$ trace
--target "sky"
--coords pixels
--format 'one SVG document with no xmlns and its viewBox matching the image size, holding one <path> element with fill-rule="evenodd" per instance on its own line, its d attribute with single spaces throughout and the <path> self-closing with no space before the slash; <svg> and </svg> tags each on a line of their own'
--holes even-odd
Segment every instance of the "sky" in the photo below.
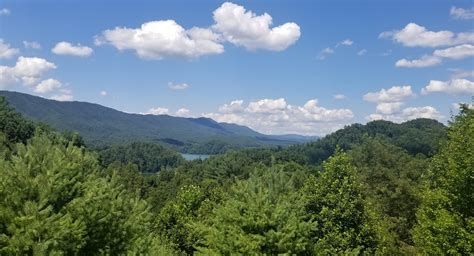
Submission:
<svg viewBox="0 0 474 256">
<path fill-rule="evenodd" d="M 474 1 L 299 1 L 123 1 L 18 1 L 2 0 L 0 4 L 0 89 L 23 92 L 55 100 L 92 102 L 130 113 L 212 118 L 217 121 L 241 124 L 266 134 L 287 134 L 324 135 L 350 124 L 382 119 L 400 123 L 415 118 L 432 118 L 446 123 L 458 109 L 458 103 L 471 103 L 474 92 Z"/>
</svg>

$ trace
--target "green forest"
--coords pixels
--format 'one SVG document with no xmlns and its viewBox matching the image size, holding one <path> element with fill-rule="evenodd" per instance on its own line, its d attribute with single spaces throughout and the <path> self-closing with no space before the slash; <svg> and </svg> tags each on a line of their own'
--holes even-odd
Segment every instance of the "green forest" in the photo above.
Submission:
<svg viewBox="0 0 474 256">
<path fill-rule="evenodd" d="M 434 120 L 418 119 L 399 124 L 383 121 L 373 121 L 364 125 L 353 124 L 313 142 L 285 147 L 272 147 L 234 150 L 202 160 L 185 161 L 178 152 L 161 145 L 144 141 L 113 145 L 99 149 L 89 147 L 77 132 L 57 132 L 47 125 L 28 120 L 12 108 L 4 98 L 0 99 L 0 255 L 473 255 L 474 241 L 474 111 L 463 105 L 458 115 L 452 117 L 447 127 Z"/>
</svg>

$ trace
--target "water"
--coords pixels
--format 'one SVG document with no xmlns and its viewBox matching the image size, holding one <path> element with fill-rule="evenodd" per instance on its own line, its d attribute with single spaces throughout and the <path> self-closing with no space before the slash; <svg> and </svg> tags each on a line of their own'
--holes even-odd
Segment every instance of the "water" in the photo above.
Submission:
<svg viewBox="0 0 474 256">
<path fill-rule="evenodd" d="M 181 153 L 182 157 L 189 161 L 199 159 L 203 160 L 208 158 L 212 155 L 202 154 L 189 154 Z"/>
</svg>

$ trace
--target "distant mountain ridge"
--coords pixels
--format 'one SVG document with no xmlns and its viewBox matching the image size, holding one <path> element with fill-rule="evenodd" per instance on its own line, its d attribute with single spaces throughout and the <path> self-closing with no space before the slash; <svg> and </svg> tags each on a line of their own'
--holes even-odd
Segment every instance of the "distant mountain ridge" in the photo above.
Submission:
<svg viewBox="0 0 474 256">
<path fill-rule="evenodd" d="M 209 118 L 187 118 L 164 115 L 146 115 L 126 113 L 94 103 L 80 102 L 63 102 L 52 100 L 17 92 L 7 91 L 0 91 L 0 96 L 4 96 L 7 100 L 16 110 L 32 120 L 43 122 L 61 131 L 67 130 L 76 131 L 81 134 L 86 142 L 91 145 L 100 147 L 118 143 L 124 143 L 132 141 L 154 141 L 170 145 L 184 152 L 207 153 L 217 153 L 233 148 L 272 146 L 283 146 L 318 139 L 314 136 L 288 135 L 264 135 L 245 126 L 227 123 L 221 123 Z"/>
</svg>

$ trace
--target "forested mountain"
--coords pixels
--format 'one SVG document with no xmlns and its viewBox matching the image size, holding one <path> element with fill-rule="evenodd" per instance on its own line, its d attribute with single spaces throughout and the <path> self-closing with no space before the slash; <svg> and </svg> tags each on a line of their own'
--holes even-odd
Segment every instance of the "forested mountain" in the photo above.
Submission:
<svg viewBox="0 0 474 256">
<path fill-rule="evenodd" d="M 284 146 L 316 139 L 316 137 L 311 137 L 288 135 L 265 135 L 252 130 L 247 127 L 234 124 L 220 123 L 208 118 L 186 118 L 163 115 L 151 115 L 129 114 L 95 104 L 83 102 L 61 102 L 16 92 L 0 91 L 0 96 L 4 96 L 16 110 L 32 120 L 43 122 L 61 131 L 69 130 L 79 132 L 87 144 L 94 146 L 105 146 L 117 143 L 140 141 L 159 142 L 186 152 L 205 153 L 221 153 L 229 149 L 235 149 L 245 147 Z"/>
<path fill-rule="evenodd" d="M 351 125 L 316 142 L 285 148 L 269 148 L 234 150 L 205 160 L 183 161 L 177 153 L 154 143 L 137 142 L 112 146 L 98 152 L 85 146 L 79 134 L 69 132 L 61 134 L 46 126 L 27 120 L 0 98 L 0 255 L 279 255 L 472 255 L 474 251 L 473 201 L 474 195 L 474 110 L 464 106 L 447 128 L 435 121 L 421 119 L 398 125 L 382 121 L 361 125 Z"/>
</svg>

